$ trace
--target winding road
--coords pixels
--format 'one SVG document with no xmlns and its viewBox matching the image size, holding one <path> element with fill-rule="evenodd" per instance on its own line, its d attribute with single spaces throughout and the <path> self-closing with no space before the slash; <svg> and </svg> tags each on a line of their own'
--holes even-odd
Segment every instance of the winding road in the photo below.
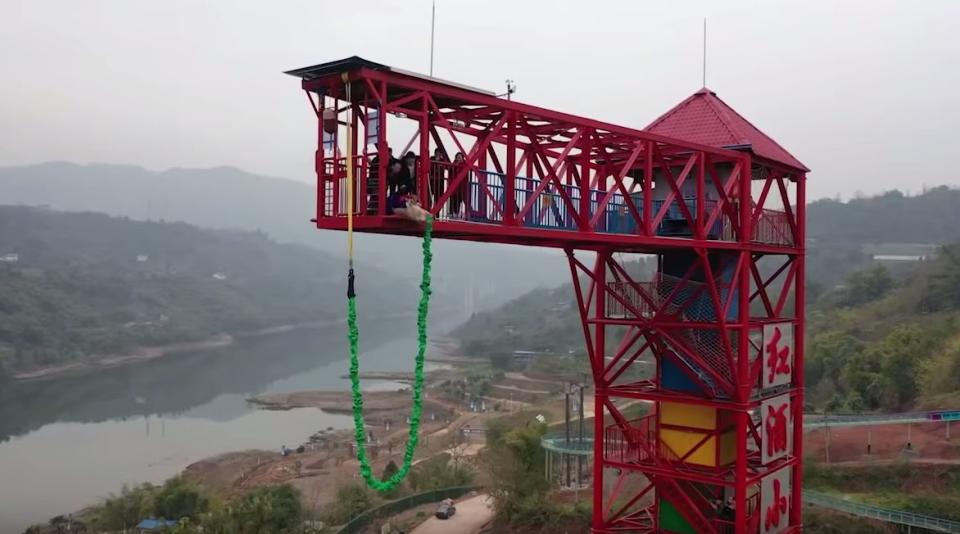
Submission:
<svg viewBox="0 0 960 534">
<path fill-rule="evenodd" d="M 493 517 L 493 510 L 488 500 L 489 496 L 484 493 L 456 502 L 456 513 L 451 519 L 443 520 L 432 517 L 415 528 L 411 534 L 477 534 Z"/>
</svg>

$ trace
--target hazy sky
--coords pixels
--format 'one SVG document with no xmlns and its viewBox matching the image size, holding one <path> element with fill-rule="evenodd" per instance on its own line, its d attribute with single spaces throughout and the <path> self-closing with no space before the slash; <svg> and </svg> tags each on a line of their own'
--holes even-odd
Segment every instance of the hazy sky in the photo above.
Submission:
<svg viewBox="0 0 960 534">
<path fill-rule="evenodd" d="M 898 188 L 916 192 L 925 185 L 960 184 L 957 139 L 960 121 L 960 0 L 886 1 L 622 1 L 438 0 L 436 76 L 499 91 L 508 77 L 518 81 L 518 100 L 635 127 L 643 126 L 701 86 L 701 18 L 709 17 L 708 87 L 811 167 L 810 198 Z M 406 69 L 427 72 L 429 57 L 430 0 L 385 1 L 115 0 L 0 0 L 0 166 L 58 160 L 139 164 L 154 169 L 232 165 L 258 173 L 310 181 L 315 120 L 295 79 L 281 74 L 283 70 L 355 55 Z"/>
</svg>

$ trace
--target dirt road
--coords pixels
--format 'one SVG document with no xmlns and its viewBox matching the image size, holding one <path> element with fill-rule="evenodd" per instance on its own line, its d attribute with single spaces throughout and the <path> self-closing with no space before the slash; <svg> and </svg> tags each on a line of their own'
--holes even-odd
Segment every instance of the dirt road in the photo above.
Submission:
<svg viewBox="0 0 960 534">
<path fill-rule="evenodd" d="M 488 502 L 488 495 L 481 494 L 456 503 L 456 514 L 448 520 L 442 520 L 432 517 L 414 529 L 411 534 L 477 534 L 483 526 L 493 518 L 493 511 Z"/>
</svg>

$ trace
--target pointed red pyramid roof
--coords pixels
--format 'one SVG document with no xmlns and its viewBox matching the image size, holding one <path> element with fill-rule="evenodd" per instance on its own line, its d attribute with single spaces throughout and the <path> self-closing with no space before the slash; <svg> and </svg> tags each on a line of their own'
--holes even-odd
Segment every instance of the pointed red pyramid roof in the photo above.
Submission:
<svg viewBox="0 0 960 534">
<path fill-rule="evenodd" d="M 665 136 L 716 147 L 748 149 L 758 156 L 805 172 L 809 169 L 771 138 L 765 134 L 716 96 L 714 92 L 705 87 L 692 95 L 648 125 L 645 130 Z"/>
</svg>

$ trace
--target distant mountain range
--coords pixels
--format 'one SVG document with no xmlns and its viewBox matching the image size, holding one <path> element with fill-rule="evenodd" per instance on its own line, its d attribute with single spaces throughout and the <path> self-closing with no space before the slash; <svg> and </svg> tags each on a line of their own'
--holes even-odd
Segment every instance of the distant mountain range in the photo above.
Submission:
<svg viewBox="0 0 960 534">
<path fill-rule="evenodd" d="M 68 211 L 91 211 L 141 220 L 181 221 L 202 227 L 262 231 L 278 241 L 302 244 L 342 258 L 345 254 L 345 237 L 342 233 L 317 231 L 310 221 L 315 212 L 315 190 L 310 184 L 256 175 L 231 167 L 203 169 L 172 169 L 156 173 L 137 166 L 51 162 L 37 165 L 0 168 L 0 204 L 22 204 Z M 557 285 L 568 280 L 569 273 L 566 261 L 555 251 L 532 250 L 502 245 L 439 241 L 435 242 L 434 279 L 437 285 L 481 308 L 493 306 L 537 287 Z M 357 263 L 379 268 L 388 275 L 416 285 L 421 261 L 416 239 L 390 236 L 357 235 Z"/>
<path fill-rule="evenodd" d="M 302 245 L 276 243 L 261 232 L 201 229 L 181 222 L 144 222 L 93 213 L 68 213 L 23 206 L 0 206 L 0 373 L 69 364 L 92 355 L 130 355 L 144 348 L 205 339 L 225 333 L 241 334 L 282 325 L 337 321 L 343 317 L 345 284 L 341 264 L 329 255 Z M 366 315 L 411 314 L 418 288 L 402 284 L 377 270 L 358 282 Z"/>
<path fill-rule="evenodd" d="M 53 162 L 36 165 L 0 168 L 0 204 L 23 204 L 69 211 L 92 211 L 141 220 L 183 221 L 203 227 L 260 230 L 278 241 L 303 244 L 342 258 L 345 250 L 345 237 L 342 233 L 317 231 L 309 220 L 314 214 L 315 193 L 312 184 L 256 175 L 231 167 L 203 169 L 172 169 L 156 173 L 137 166 Z M 809 203 L 807 213 L 809 246 L 808 273 L 813 282 L 828 286 L 842 281 L 846 275 L 867 265 L 871 259 L 864 247 L 888 243 L 948 243 L 960 239 L 960 191 L 942 186 L 911 197 L 896 191 L 845 202 L 826 199 Z M 565 260 L 556 252 L 507 246 L 437 240 L 435 244 L 436 257 L 434 275 L 438 286 L 479 308 L 489 308 L 538 287 L 549 287 L 568 282 L 569 274 Z M 415 239 L 395 236 L 357 235 L 358 264 L 378 267 L 386 273 L 415 285 L 420 269 L 420 252 Z"/>
</svg>

